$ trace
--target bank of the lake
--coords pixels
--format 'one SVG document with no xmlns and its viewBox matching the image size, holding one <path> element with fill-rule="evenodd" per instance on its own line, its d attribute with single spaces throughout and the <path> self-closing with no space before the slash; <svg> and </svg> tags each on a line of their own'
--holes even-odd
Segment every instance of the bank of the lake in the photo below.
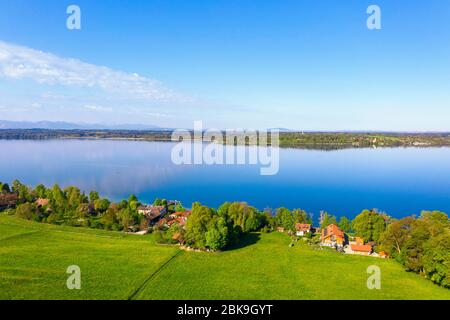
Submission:
<svg viewBox="0 0 450 320">
<path fill-rule="evenodd" d="M 34 186 L 40 183 L 50 186 L 57 182 L 60 186 L 77 185 L 84 191 L 97 190 L 101 195 L 116 201 L 127 198 L 131 194 L 136 194 L 142 202 L 152 202 L 156 198 L 178 199 L 187 206 L 196 201 L 215 208 L 226 201 L 245 201 L 261 209 L 282 207 L 305 209 L 318 217 L 321 209 L 338 216 L 345 215 L 352 218 L 364 208 L 377 208 L 395 217 L 418 214 L 423 210 L 438 210 L 450 212 L 450 148 L 380 148 L 350 149 L 330 151 L 293 149 L 280 149 L 279 173 L 272 176 L 260 176 L 260 165 L 175 165 L 170 158 L 174 142 L 156 142 L 96 140 L 72 140 L 0 140 L 0 181 L 11 182 L 15 179 Z"/>
</svg>

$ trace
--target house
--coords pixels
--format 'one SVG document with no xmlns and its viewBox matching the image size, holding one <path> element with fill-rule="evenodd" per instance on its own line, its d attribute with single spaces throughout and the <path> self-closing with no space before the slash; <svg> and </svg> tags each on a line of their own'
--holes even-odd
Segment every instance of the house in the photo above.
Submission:
<svg viewBox="0 0 450 320">
<path fill-rule="evenodd" d="M 373 248 L 371 245 L 365 245 L 353 244 L 348 245 L 350 246 L 346 246 L 345 250 L 344 248 L 345 253 L 352 254 L 361 255 L 365 255 L 367 256 L 372 254 Z"/>
<path fill-rule="evenodd" d="M 35 201 L 35 202 L 38 207 L 42 207 L 47 206 L 49 205 L 50 201 L 49 199 L 39 198 Z"/>
<path fill-rule="evenodd" d="M 137 208 L 138 213 L 145 216 L 149 222 L 154 223 L 158 221 L 166 212 L 166 210 L 165 206 L 142 205 Z"/>
<path fill-rule="evenodd" d="M 330 225 L 322 229 L 321 241 L 321 245 L 323 246 L 327 246 L 339 249 L 342 249 L 344 245 L 345 241 L 345 235 L 343 231 L 337 226 L 333 224 Z"/>
<path fill-rule="evenodd" d="M 185 225 L 188 218 L 188 217 L 193 213 L 189 210 L 181 212 L 176 212 L 169 215 L 174 221 L 173 223 L 177 223 L 181 225 Z"/>
<path fill-rule="evenodd" d="M 350 245 L 354 244 L 352 245 L 364 245 L 364 240 L 360 237 L 355 237 L 349 242 Z"/>
<path fill-rule="evenodd" d="M 296 235 L 298 236 L 302 236 L 306 235 L 306 234 L 311 232 L 311 224 L 307 224 L 297 223 L 295 226 L 296 231 Z"/>
<path fill-rule="evenodd" d="M 383 259 L 388 258 L 388 254 L 384 251 L 380 251 L 378 254 L 380 258 L 385 258 Z"/>
<path fill-rule="evenodd" d="M 19 199 L 18 195 L 14 193 L 0 193 L 0 208 L 7 208 L 16 206 L 17 202 L 18 204 Z"/>
<path fill-rule="evenodd" d="M 277 227 L 277 231 L 280 232 L 284 232 L 285 231 L 284 227 Z"/>
</svg>

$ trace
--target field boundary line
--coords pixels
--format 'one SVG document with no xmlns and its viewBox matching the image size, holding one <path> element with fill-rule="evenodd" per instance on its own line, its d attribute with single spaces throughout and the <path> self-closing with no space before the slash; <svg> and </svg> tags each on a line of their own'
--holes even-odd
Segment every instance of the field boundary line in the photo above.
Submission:
<svg viewBox="0 0 450 320">
<path fill-rule="evenodd" d="M 148 276 L 140 286 L 136 288 L 133 292 L 127 299 L 128 300 L 132 300 L 145 286 L 149 283 L 151 279 L 164 269 L 168 264 L 178 256 L 184 252 L 183 250 L 178 250 L 177 252 L 166 261 L 156 270 Z"/>
</svg>

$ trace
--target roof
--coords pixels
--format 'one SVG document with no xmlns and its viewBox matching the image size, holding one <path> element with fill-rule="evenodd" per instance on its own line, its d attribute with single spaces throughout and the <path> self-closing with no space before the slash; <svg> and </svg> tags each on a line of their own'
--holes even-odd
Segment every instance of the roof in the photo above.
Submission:
<svg viewBox="0 0 450 320">
<path fill-rule="evenodd" d="M 368 253 L 372 252 L 372 246 L 368 245 L 356 245 L 352 244 L 351 246 L 350 244 L 352 252 L 353 251 L 365 252 L 369 252 Z"/>
<path fill-rule="evenodd" d="M 36 204 L 40 206 L 47 206 L 49 203 L 50 202 L 49 199 L 39 198 L 36 200 Z"/>
<path fill-rule="evenodd" d="M 342 238 L 344 237 L 344 233 L 343 231 L 339 229 L 339 227 L 333 224 L 329 225 L 326 228 L 322 229 L 322 237 L 327 238 L 334 235 L 334 236 Z"/>
<path fill-rule="evenodd" d="M 16 205 L 16 204 L 19 199 L 18 195 L 14 193 L 0 193 L 0 206 L 9 206 Z"/>
<path fill-rule="evenodd" d="M 146 206 L 142 206 L 138 207 L 138 211 L 143 211 L 147 218 L 151 220 L 152 220 L 158 217 L 165 211 L 165 207 L 163 206 L 156 206 L 148 205 Z"/>
<path fill-rule="evenodd" d="M 295 226 L 296 230 L 299 231 L 309 231 L 311 228 L 311 224 L 307 224 L 297 223 Z"/>
<path fill-rule="evenodd" d="M 178 212 L 172 213 L 171 216 L 182 217 L 189 217 L 187 216 L 191 215 L 192 212 L 190 210 L 186 210 L 188 211 Z"/>
</svg>

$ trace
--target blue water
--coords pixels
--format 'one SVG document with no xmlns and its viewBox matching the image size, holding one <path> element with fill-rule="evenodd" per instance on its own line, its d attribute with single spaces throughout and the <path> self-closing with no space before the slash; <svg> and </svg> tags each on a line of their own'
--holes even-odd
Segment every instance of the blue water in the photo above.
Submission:
<svg viewBox="0 0 450 320">
<path fill-rule="evenodd" d="M 290 208 L 302 208 L 318 217 L 320 210 L 325 210 L 335 215 L 353 217 L 365 208 L 376 208 L 396 217 L 417 214 L 422 210 L 441 210 L 450 213 L 450 148 L 424 148 L 350 149 L 334 151 L 326 151 L 291 149 L 280 149 L 280 168 L 278 174 L 271 176 L 261 176 L 259 165 L 174 165 L 171 160 L 172 143 L 96 140 L 57 140 L 41 141 L 19 140 L 8 141 L 0 139 L 0 181 L 9 182 L 16 179 L 33 186 L 40 183 L 50 186 L 57 183 L 63 186 L 76 185 L 87 192 L 93 189 L 114 200 L 126 198 L 132 193 L 136 194 L 142 202 L 152 202 L 155 197 L 181 200 L 188 207 L 194 200 L 215 207 L 226 201 L 246 201 L 260 209 L 284 206 Z"/>
</svg>

